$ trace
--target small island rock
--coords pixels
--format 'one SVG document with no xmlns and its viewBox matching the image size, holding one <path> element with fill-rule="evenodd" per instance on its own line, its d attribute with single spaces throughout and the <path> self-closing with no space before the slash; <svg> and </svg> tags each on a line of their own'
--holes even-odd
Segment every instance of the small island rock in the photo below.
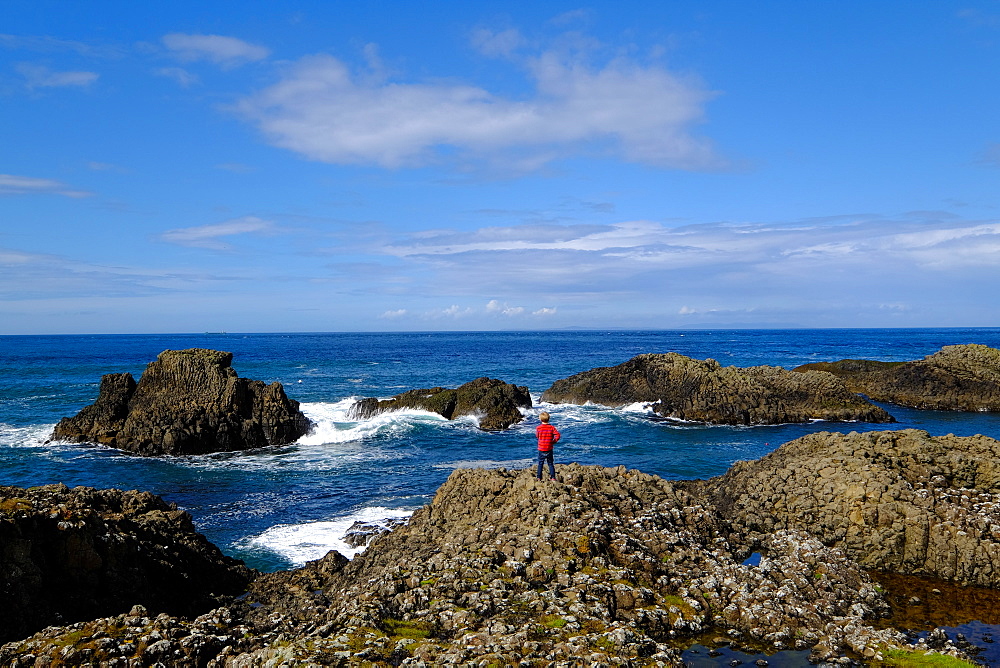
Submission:
<svg viewBox="0 0 1000 668">
<path fill-rule="evenodd" d="M 299 409 L 299 403 L 287 397 L 281 384 L 277 382 L 266 385 L 261 381 L 240 378 L 231 366 L 232 353 L 198 348 L 185 350 L 166 350 L 147 366 L 138 383 L 127 373 L 103 375 L 97 400 L 74 417 L 62 419 L 54 429 L 51 439 L 75 442 L 95 442 L 142 455 L 184 455 L 247 449 L 292 442 L 309 431 L 311 424 Z"/>
<path fill-rule="evenodd" d="M 904 362 L 889 362 L 870 360 L 845 360 L 807 364 L 797 367 L 794 371 L 826 371 L 840 378 L 852 391 L 864 394 L 876 400 L 919 409 L 965 411 L 1000 411 L 1000 350 L 979 344 L 947 345 L 939 351 L 920 360 Z"/>
<path fill-rule="evenodd" d="M 479 421 L 479 427 L 484 430 L 502 430 L 523 420 L 524 416 L 519 408 L 531 408 L 532 402 L 528 388 L 485 377 L 481 377 L 453 389 L 438 387 L 427 389 L 414 389 L 386 400 L 367 398 L 356 402 L 350 412 L 353 418 L 365 419 L 382 413 L 406 409 L 418 409 L 437 413 L 450 420 L 464 416 L 476 416 Z"/>
<path fill-rule="evenodd" d="M 779 367 L 763 366 L 745 368 L 723 367 L 713 359 L 697 360 L 675 353 L 661 354 L 641 354 L 620 365 L 593 369 L 556 382 L 542 394 L 542 401 L 582 404 L 589 402 L 615 407 L 647 402 L 657 414 L 671 419 L 719 424 L 773 424 L 805 422 L 818 419 L 836 421 L 895 422 L 887 412 L 853 393 L 839 380 L 826 374 L 797 374 Z"/>
</svg>

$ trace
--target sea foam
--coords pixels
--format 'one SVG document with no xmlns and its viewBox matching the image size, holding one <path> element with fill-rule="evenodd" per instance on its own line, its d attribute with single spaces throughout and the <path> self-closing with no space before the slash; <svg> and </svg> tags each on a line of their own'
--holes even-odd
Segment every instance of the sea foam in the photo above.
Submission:
<svg viewBox="0 0 1000 668">
<path fill-rule="evenodd" d="M 245 540 L 241 546 L 245 548 L 268 550 L 281 556 L 297 566 L 302 566 L 308 561 L 318 559 L 324 556 L 331 550 L 336 550 L 350 559 L 364 550 L 363 546 L 356 547 L 347 543 L 344 539 L 349 529 L 357 522 L 364 522 L 390 529 L 396 521 L 408 519 L 415 510 L 373 506 L 359 509 L 355 513 L 332 520 L 290 525 L 277 525 L 269 528 L 257 536 Z"/>
</svg>

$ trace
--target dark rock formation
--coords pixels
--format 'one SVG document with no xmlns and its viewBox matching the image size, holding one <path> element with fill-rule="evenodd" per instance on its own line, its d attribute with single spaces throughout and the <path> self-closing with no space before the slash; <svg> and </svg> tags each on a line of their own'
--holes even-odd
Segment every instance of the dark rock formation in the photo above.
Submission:
<svg viewBox="0 0 1000 668">
<path fill-rule="evenodd" d="M 884 362 L 869 360 L 846 360 L 808 364 L 798 367 L 794 371 L 826 371 L 842 379 L 851 391 L 865 394 L 875 400 L 921 409 L 968 411 L 1000 411 L 1000 350 L 977 344 L 947 346 L 921 360 L 906 362 Z"/>
<path fill-rule="evenodd" d="M 308 431 L 310 423 L 299 409 L 298 402 L 287 398 L 280 383 L 265 384 L 261 381 L 239 378 L 231 366 L 232 353 L 201 349 L 164 351 L 146 369 L 137 385 L 129 373 L 103 375 L 98 399 L 75 416 L 61 420 L 52 434 L 51 439 L 78 442 L 95 442 L 142 455 L 182 455 L 247 449 L 292 442 Z"/>
<path fill-rule="evenodd" d="M 826 545 L 839 547 L 865 568 L 908 574 L 929 575 L 961 583 L 1000 588 L 1000 441 L 985 437 L 930 436 L 922 430 L 905 430 L 892 432 L 818 433 L 787 443 L 760 460 L 736 463 L 724 476 L 706 482 L 689 484 L 690 491 L 706 495 L 722 514 L 741 527 L 766 534 L 781 530 L 807 531 Z"/>
<path fill-rule="evenodd" d="M 73 622 L 128 611 L 136 602 L 175 615 L 197 615 L 219 604 L 223 596 L 242 593 L 254 574 L 239 561 L 225 556 L 192 527 L 191 516 L 149 493 L 50 486 L 28 489 L 0 486 L 0 641 L 22 638 L 50 624 Z"/>
<path fill-rule="evenodd" d="M 648 403 L 657 414 L 672 419 L 720 424 L 773 424 L 803 422 L 819 419 L 837 421 L 894 422 L 893 418 L 882 409 L 855 395 L 839 380 L 826 374 L 816 373 L 796 374 L 779 367 L 762 366 L 745 368 L 723 367 L 711 359 L 700 361 L 675 353 L 639 355 L 618 366 L 597 368 L 557 381 L 541 395 L 543 401 L 583 404 L 589 402 L 615 407 L 636 403 Z"/>
<path fill-rule="evenodd" d="M 484 430 L 502 430 L 524 419 L 519 407 L 530 408 L 532 404 L 530 395 L 527 387 L 512 385 L 496 379 L 481 377 L 453 389 L 439 387 L 411 390 L 387 400 L 367 398 L 356 403 L 351 410 L 352 417 L 365 419 L 381 413 L 404 409 L 418 409 L 438 413 L 449 420 L 470 415 L 478 417 L 480 428 Z"/>
</svg>

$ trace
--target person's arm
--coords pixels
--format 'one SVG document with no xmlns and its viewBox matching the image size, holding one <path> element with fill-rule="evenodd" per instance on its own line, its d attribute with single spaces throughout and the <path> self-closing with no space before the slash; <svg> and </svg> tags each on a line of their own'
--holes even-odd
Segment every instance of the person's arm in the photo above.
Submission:
<svg viewBox="0 0 1000 668">
<path fill-rule="evenodd" d="M 560 440 L 561 436 L 560 432 L 553 426 L 552 429 L 552 443 L 554 444 L 558 442 Z"/>
</svg>

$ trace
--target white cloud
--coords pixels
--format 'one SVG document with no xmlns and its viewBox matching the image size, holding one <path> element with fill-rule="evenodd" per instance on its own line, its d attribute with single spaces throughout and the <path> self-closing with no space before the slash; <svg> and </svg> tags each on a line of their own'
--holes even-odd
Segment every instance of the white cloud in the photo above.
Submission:
<svg viewBox="0 0 1000 668">
<path fill-rule="evenodd" d="M 59 72 L 50 70 L 47 66 L 31 63 L 19 63 L 15 68 L 25 79 L 25 84 L 29 89 L 53 87 L 87 87 L 100 77 L 97 73 L 85 71 L 65 71 Z"/>
<path fill-rule="evenodd" d="M 656 166 L 684 169 L 712 169 L 722 165 L 708 142 L 691 133 L 702 120 L 704 104 L 713 96 L 700 82 L 676 75 L 662 67 L 617 59 L 596 67 L 549 52 L 521 63 L 534 88 L 530 95 L 516 99 L 495 94 L 482 87 L 452 83 L 393 82 L 352 71 L 344 63 L 329 55 L 308 56 L 295 63 L 282 81 L 241 101 L 234 109 L 257 125 L 272 143 L 316 160 L 340 164 L 374 164 L 390 169 L 453 160 L 461 164 L 524 170 L 538 168 L 558 157 L 583 154 L 607 155 Z M 499 51 L 516 43 L 516 37 L 495 35 L 483 41 L 483 48 Z"/>
<path fill-rule="evenodd" d="M 543 307 L 532 312 L 532 315 L 539 316 L 549 316 L 557 314 L 557 309 L 554 307 Z"/>
<path fill-rule="evenodd" d="M 67 197 L 78 198 L 92 196 L 89 192 L 74 189 L 56 180 L 12 175 L 6 174 L 0 174 L 0 195 L 25 194 L 56 194 Z"/>
<path fill-rule="evenodd" d="M 404 309 L 389 310 L 382 313 L 379 317 L 382 319 L 395 319 L 403 317 L 407 315 L 408 311 L 404 307 Z"/>
<path fill-rule="evenodd" d="M 250 62 L 266 59 L 271 52 L 266 48 L 232 37 L 216 35 L 172 33 L 163 36 L 161 41 L 182 63 L 206 60 L 218 65 L 224 69 L 229 69 Z"/>
<path fill-rule="evenodd" d="M 155 70 L 155 74 L 172 79 L 182 87 L 187 88 L 199 81 L 197 76 L 180 67 L 165 67 Z"/>
<path fill-rule="evenodd" d="M 184 246 L 221 250 L 229 247 L 224 238 L 254 233 L 273 233 L 277 228 L 270 222 L 251 215 L 214 224 L 169 230 L 161 235 L 161 239 L 168 242 Z"/>
<path fill-rule="evenodd" d="M 497 32 L 483 27 L 472 32 L 470 41 L 475 48 L 485 55 L 493 57 L 509 57 L 518 49 L 525 45 L 525 39 L 517 29 L 509 29 Z"/>
<path fill-rule="evenodd" d="M 506 302 L 502 303 L 495 299 L 488 301 L 486 308 L 486 313 L 494 313 L 506 316 L 515 316 L 524 313 L 525 309 L 524 307 L 516 306 L 509 306 Z"/>
</svg>

